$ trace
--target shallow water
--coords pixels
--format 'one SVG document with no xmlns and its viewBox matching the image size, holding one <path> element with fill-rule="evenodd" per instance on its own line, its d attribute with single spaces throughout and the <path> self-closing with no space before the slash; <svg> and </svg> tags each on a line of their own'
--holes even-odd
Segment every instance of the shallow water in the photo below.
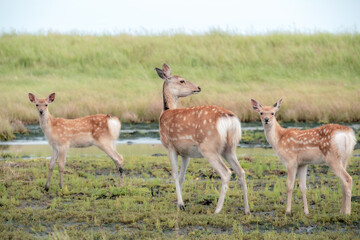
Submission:
<svg viewBox="0 0 360 240">
<path fill-rule="evenodd" d="M 134 124 L 124 123 L 122 126 L 121 133 L 119 139 L 117 140 L 117 144 L 125 144 L 129 145 L 134 144 L 161 144 L 159 134 L 159 130 L 158 123 L 138 123 Z M 0 141 L 0 145 L 46 145 L 48 144 L 41 129 L 39 125 L 27 125 L 28 131 L 29 129 L 29 134 L 16 134 L 16 138 L 11 141 Z M 253 135 L 256 133 L 263 133 L 263 128 L 260 122 L 253 122 L 249 123 L 242 123 L 243 137 L 245 133 L 247 134 Z M 311 128 L 317 127 L 323 124 L 311 123 L 286 123 L 281 126 L 288 128 L 295 127 L 300 129 Z M 239 145 L 241 147 L 270 147 L 266 142 L 252 141 L 241 141 Z M 343 124 L 353 128 L 358 133 L 360 129 L 360 123 L 351 123 L 349 124 Z"/>
</svg>

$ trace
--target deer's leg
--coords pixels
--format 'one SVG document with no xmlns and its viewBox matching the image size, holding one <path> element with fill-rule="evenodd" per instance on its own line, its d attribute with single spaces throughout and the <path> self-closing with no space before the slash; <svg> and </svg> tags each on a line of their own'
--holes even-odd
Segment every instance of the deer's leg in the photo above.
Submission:
<svg viewBox="0 0 360 240">
<path fill-rule="evenodd" d="M 123 168 L 124 160 L 122 155 L 117 152 L 116 148 L 115 141 L 114 141 L 111 146 L 112 146 L 113 154 L 116 155 L 116 159 L 118 159 L 117 164 L 115 163 L 116 166 L 119 172 L 119 186 L 122 187 L 124 186 L 123 177 Z"/>
<path fill-rule="evenodd" d="M 49 167 L 49 171 L 47 181 L 45 185 L 45 190 L 47 191 L 49 190 L 50 182 L 53 170 L 55 166 L 57 158 L 58 158 L 58 150 L 55 148 L 53 148 L 52 151 L 51 162 L 50 160 Z"/>
<path fill-rule="evenodd" d="M 294 165 L 296 164 L 289 164 L 287 167 L 288 174 L 287 181 L 287 201 L 286 214 L 291 214 L 292 192 L 293 193 L 295 179 L 297 170 L 297 166 Z"/>
<path fill-rule="evenodd" d="M 347 202 L 346 204 L 347 195 L 346 197 L 347 193 L 346 186 L 345 187 L 342 180 L 341 182 L 342 197 L 342 201 L 340 213 L 346 213 L 346 208 Z M 345 170 L 346 171 L 347 164 L 351 155 L 349 156 L 347 156 L 344 161 L 341 161 L 341 163 L 343 167 Z M 351 199 L 350 201 L 350 211 L 351 209 Z M 352 189 L 352 183 L 350 189 L 351 191 Z"/>
<path fill-rule="evenodd" d="M 189 163 L 190 159 L 189 157 L 182 157 L 182 159 L 180 171 L 179 181 L 180 187 L 180 191 L 182 192 L 183 185 L 185 178 L 186 171 Z"/>
<path fill-rule="evenodd" d="M 230 165 L 233 170 L 234 170 L 240 181 L 241 186 L 243 191 L 243 195 L 245 208 L 245 214 L 249 214 L 250 212 L 248 203 L 247 190 L 247 186 L 245 176 L 245 171 L 244 171 L 239 163 L 236 155 L 235 148 L 231 149 L 230 149 L 224 153 L 224 157 Z"/>
<path fill-rule="evenodd" d="M 210 164 L 219 175 L 220 175 L 222 183 L 220 194 L 216 208 L 215 213 L 215 214 L 219 213 L 222 209 L 226 193 L 228 189 L 228 185 L 231 177 L 231 172 L 229 169 L 222 160 L 220 155 L 218 153 L 204 150 L 206 151 L 202 151 L 202 155 L 207 159 Z"/>
<path fill-rule="evenodd" d="M 174 180 L 175 184 L 176 191 L 177 197 L 178 206 L 180 209 L 181 210 L 185 210 L 185 207 L 183 201 L 181 192 L 181 188 L 179 179 L 178 170 L 178 158 L 177 160 L 178 155 L 174 149 L 169 149 L 169 157 L 171 165 L 172 171 L 172 176 Z"/>
<path fill-rule="evenodd" d="M 346 185 L 345 187 L 343 183 L 341 180 L 341 185 L 342 197 L 342 201 L 341 206 L 340 213 L 344 214 L 345 213 L 346 205 Z"/>
<path fill-rule="evenodd" d="M 118 168 L 119 174 L 119 186 L 122 187 L 124 186 L 123 173 L 123 165 L 124 159 L 123 161 L 123 156 L 116 151 L 115 152 L 117 155 L 120 163 L 120 167 Z"/>
<path fill-rule="evenodd" d="M 307 204 L 306 189 L 306 185 L 307 169 L 307 165 L 303 165 L 298 167 L 298 168 L 299 186 L 301 191 L 304 205 L 304 212 L 306 215 L 309 214 L 308 206 Z"/>
<path fill-rule="evenodd" d="M 342 192 L 343 193 L 342 200 L 342 206 L 340 212 L 341 213 L 347 214 L 351 214 L 351 205 L 352 185 L 352 178 L 347 172 L 339 161 L 335 161 L 338 159 L 332 158 L 333 161 L 329 160 L 327 161 L 330 167 L 334 172 L 336 176 L 338 176 L 341 182 Z"/>
<path fill-rule="evenodd" d="M 107 154 L 113 161 L 116 167 L 116 168 L 119 172 L 119 186 L 122 187 L 123 187 L 124 183 L 123 182 L 123 157 L 116 151 L 116 147 L 115 142 L 105 141 L 107 142 L 102 141 L 104 142 L 97 142 L 95 145 Z"/>
<path fill-rule="evenodd" d="M 63 173 L 64 173 L 66 157 L 67 149 L 59 149 L 59 161 L 58 166 L 59 164 L 60 181 L 59 186 L 61 190 L 63 186 Z"/>
</svg>

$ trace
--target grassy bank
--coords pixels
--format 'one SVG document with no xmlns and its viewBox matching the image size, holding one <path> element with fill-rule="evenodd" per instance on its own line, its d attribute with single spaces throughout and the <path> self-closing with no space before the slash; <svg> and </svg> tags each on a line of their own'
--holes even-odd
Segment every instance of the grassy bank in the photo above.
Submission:
<svg viewBox="0 0 360 240">
<path fill-rule="evenodd" d="M 191 238 L 216 239 L 359 239 L 360 196 L 359 157 L 353 157 L 347 170 L 353 178 L 352 216 L 339 215 L 341 196 L 340 181 L 326 166 L 309 166 L 308 189 L 307 194 L 310 213 L 308 217 L 304 215 L 301 194 L 296 180 L 293 198 L 292 216 L 285 216 L 286 200 L 286 174 L 285 169 L 271 149 L 238 149 L 238 155 L 241 163 L 246 172 L 249 201 L 252 214 L 248 216 L 244 215 L 242 193 L 233 174 L 222 212 L 218 215 L 213 214 L 219 193 L 220 180 L 205 159 L 192 159 L 184 183 L 183 197 L 187 208 L 179 213 L 176 209 L 176 192 L 170 175 L 171 169 L 167 156 L 155 157 L 150 155 L 159 151 L 163 153 L 164 149 L 150 146 L 140 152 L 135 146 L 129 146 L 126 151 L 122 145 L 119 150 L 124 154 L 126 171 L 125 188 L 116 187 L 117 178 L 112 161 L 98 150 L 90 150 L 91 154 L 84 156 L 82 149 L 72 151 L 68 158 L 64 180 L 64 189 L 60 190 L 58 186 L 59 176 L 57 166 L 54 171 L 50 191 L 44 192 L 43 187 L 46 181 L 48 160 L 43 157 L 23 160 L 9 153 L 5 161 L 0 161 L 0 235 L 5 239 L 32 239 L 36 238 L 55 239 L 156 239 L 167 238 L 187 239 Z M 36 148 L 32 147 L 31 153 L 37 152 Z M 357 149 L 354 154 L 360 153 Z"/>
<path fill-rule="evenodd" d="M 42 98 L 53 92 L 57 93 L 56 99 L 49 109 L 56 116 L 71 118 L 97 113 L 111 113 L 120 117 L 124 121 L 157 121 L 162 107 L 162 82 L 152 68 L 159 67 L 165 62 L 170 65 L 174 74 L 180 75 L 200 85 L 203 90 L 200 94 L 181 101 L 181 106 L 187 106 L 203 104 L 216 104 L 232 110 L 244 121 L 258 120 L 258 116 L 251 110 L 249 99 L 255 98 L 265 105 L 272 104 L 279 98 L 285 99 L 279 117 L 282 121 L 351 122 L 360 120 L 360 35 L 334 35 L 326 34 L 304 35 L 291 35 L 277 34 L 265 36 L 234 36 L 217 32 L 200 36 L 175 35 L 171 36 L 81 36 L 51 35 L 45 36 L 19 35 L 1 35 L 0 40 L 0 86 L 2 91 L 0 98 L 2 105 L 0 112 L 0 133 L 9 137 L 14 130 L 11 126 L 12 121 L 19 120 L 26 123 L 37 121 L 37 112 L 28 100 L 27 93 L 32 92 Z"/>
</svg>

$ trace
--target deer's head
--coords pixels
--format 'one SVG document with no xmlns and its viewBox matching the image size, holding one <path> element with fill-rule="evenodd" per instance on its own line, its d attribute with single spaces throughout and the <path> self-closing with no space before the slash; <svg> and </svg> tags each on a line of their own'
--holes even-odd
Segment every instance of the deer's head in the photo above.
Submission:
<svg viewBox="0 0 360 240">
<path fill-rule="evenodd" d="M 47 98 L 43 99 L 38 99 L 34 94 L 30 93 L 28 95 L 31 102 L 35 104 L 40 116 L 40 117 L 44 115 L 44 113 L 47 113 L 48 111 L 48 104 L 52 103 L 54 101 L 55 97 L 55 93 L 50 94 Z"/>
<path fill-rule="evenodd" d="M 278 110 L 279 110 L 282 103 L 282 99 L 278 100 L 273 106 L 261 106 L 256 100 L 252 99 L 251 99 L 251 101 L 253 109 L 259 113 L 262 123 L 264 127 L 271 127 L 274 121 L 274 118 L 276 121 L 275 115 Z"/>
<path fill-rule="evenodd" d="M 155 68 L 157 72 L 159 77 L 163 79 L 165 82 L 170 93 L 173 97 L 185 97 L 190 95 L 193 94 L 199 93 L 202 89 L 197 85 L 196 85 L 191 82 L 186 80 L 182 77 L 175 75 L 171 75 L 171 70 L 169 66 L 165 64 L 163 64 L 163 69 Z"/>
</svg>

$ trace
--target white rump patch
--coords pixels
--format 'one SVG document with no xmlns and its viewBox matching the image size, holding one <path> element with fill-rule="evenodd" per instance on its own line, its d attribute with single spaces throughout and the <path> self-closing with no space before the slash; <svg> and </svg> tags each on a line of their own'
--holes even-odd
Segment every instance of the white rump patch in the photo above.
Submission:
<svg viewBox="0 0 360 240">
<path fill-rule="evenodd" d="M 340 131 L 335 133 L 334 135 L 333 142 L 341 155 L 342 156 L 341 161 L 343 161 L 343 162 L 348 160 L 352 154 L 354 147 L 356 144 L 356 138 L 354 133 L 351 129 L 350 131 Z"/>
<path fill-rule="evenodd" d="M 237 145 L 241 138 L 241 124 L 238 118 L 236 117 L 220 117 L 217 122 L 216 127 L 220 136 L 222 144 L 223 143 L 227 143 L 228 138 L 230 140 L 232 145 Z"/>
<path fill-rule="evenodd" d="M 110 117 L 112 118 L 108 118 L 108 126 L 110 131 L 111 137 L 112 135 L 113 140 L 115 140 L 119 138 L 120 132 L 121 124 L 118 118 L 114 117 Z"/>
</svg>

